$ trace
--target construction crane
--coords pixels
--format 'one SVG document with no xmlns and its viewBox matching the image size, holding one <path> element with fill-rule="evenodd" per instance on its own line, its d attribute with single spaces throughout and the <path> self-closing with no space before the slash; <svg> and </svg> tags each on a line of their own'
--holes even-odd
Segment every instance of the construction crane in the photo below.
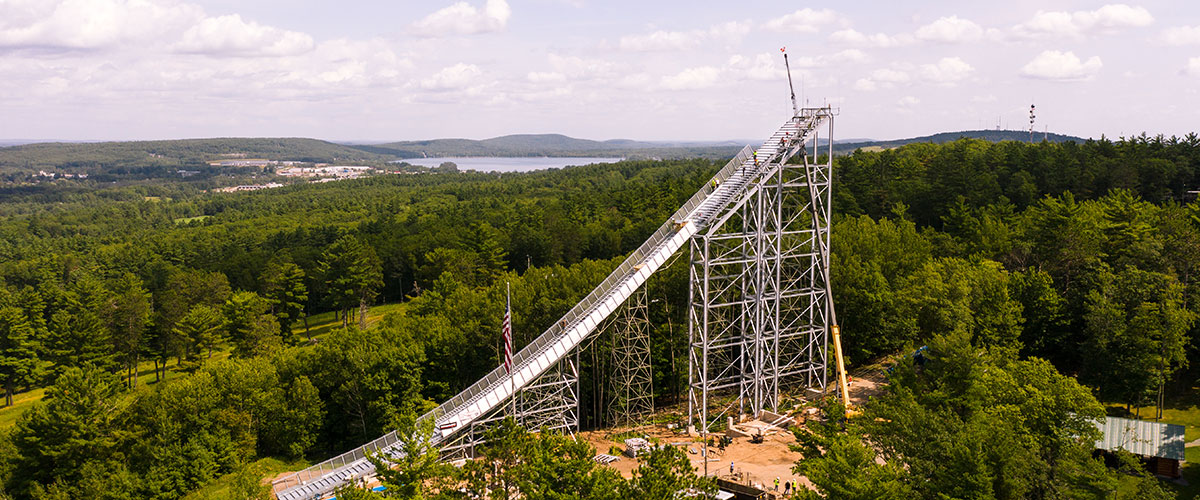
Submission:
<svg viewBox="0 0 1200 500">
<path fill-rule="evenodd" d="M 859 411 L 853 408 L 849 398 L 848 377 L 846 372 L 844 358 L 841 343 L 840 327 L 835 322 L 831 327 L 833 342 L 835 350 L 838 380 L 838 389 L 841 400 L 845 409 L 845 417 L 850 418 L 859 414 Z"/>
<path fill-rule="evenodd" d="M 840 328 L 837 322 L 835 309 L 833 303 L 832 294 L 826 294 L 830 323 L 830 328 L 834 346 L 836 359 L 838 382 L 838 389 L 845 411 L 846 419 L 856 415 L 858 411 L 852 408 L 849 397 L 848 384 L 848 378 L 845 368 L 845 364 L 841 341 Z M 799 114 L 786 51 L 786 46 L 780 49 L 783 54 L 788 81 L 791 101 L 794 115 Z M 818 250 L 824 255 L 820 256 L 828 263 L 829 256 L 827 247 L 821 245 Z M 828 265 L 823 266 L 825 283 L 830 283 Z M 814 213 L 814 225 L 819 225 L 818 221 Z M 1032 105 L 1031 107 L 1031 125 L 1032 123 Z"/>
</svg>

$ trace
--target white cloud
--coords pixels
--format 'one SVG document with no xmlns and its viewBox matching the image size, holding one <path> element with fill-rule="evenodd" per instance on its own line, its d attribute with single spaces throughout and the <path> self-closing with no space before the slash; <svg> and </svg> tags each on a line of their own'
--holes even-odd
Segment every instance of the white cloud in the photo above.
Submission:
<svg viewBox="0 0 1200 500">
<path fill-rule="evenodd" d="M 0 1 L 0 47 L 59 50 L 94 50 L 127 47 L 152 51 L 166 49 L 187 53 L 200 53 L 221 56 L 289 56 L 311 51 L 315 45 L 312 37 L 304 33 L 263 25 L 235 14 L 211 17 L 196 5 L 166 0 L 91 0 L 29 1 Z"/>
<path fill-rule="evenodd" d="M 911 78 L 907 72 L 899 69 L 889 68 L 884 68 L 873 71 L 869 77 L 861 78 L 856 81 L 853 86 L 856 90 L 865 91 L 873 91 L 882 88 L 892 88 L 899 84 L 908 83 Z"/>
<path fill-rule="evenodd" d="M 527 80 L 534 83 L 561 83 L 566 81 L 566 76 L 561 73 L 555 72 L 531 72 L 527 74 Z"/>
<path fill-rule="evenodd" d="M 829 9 L 816 10 L 805 8 L 769 21 L 764 26 L 770 30 L 784 32 L 816 33 L 825 25 L 829 25 L 839 21 L 839 17 L 837 13 Z"/>
<path fill-rule="evenodd" d="M 545 82 L 570 80 L 577 81 L 582 81 L 598 79 L 607 79 L 615 75 L 617 65 L 612 62 L 600 59 L 588 58 L 550 54 L 547 58 L 547 67 L 553 71 L 538 73 L 530 73 L 527 78 L 531 81 L 538 79 Z"/>
<path fill-rule="evenodd" d="M 621 37 L 619 43 L 620 49 L 632 51 L 661 51 L 690 49 L 698 45 L 700 41 L 700 35 L 694 32 L 664 31 L 656 31 L 645 35 L 629 35 Z"/>
<path fill-rule="evenodd" d="M 1160 41 L 1169 45 L 1187 45 L 1200 44 L 1200 26 L 1180 26 L 1166 29 L 1159 36 Z"/>
<path fill-rule="evenodd" d="M 800 68 L 817 68 L 850 63 L 860 63 L 868 61 L 869 57 L 863 51 L 856 49 L 847 49 L 836 53 L 816 56 L 808 56 L 792 57 L 789 62 L 793 67 Z"/>
<path fill-rule="evenodd" d="M 459 2 L 435 12 L 418 21 L 412 25 L 413 31 L 419 35 L 433 37 L 452 35 L 467 35 L 494 32 L 504 30 L 511 15 L 511 8 L 505 0 L 487 0 L 482 10 L 466 2 Z"/>
<path fill-rule="evenodd" d="M 779 59 L 779 55 L 769 54 L 758 54 L 752 58 L 740 55 L 731 56 L 728 61 L 726 67 L 733 72 L 733 77 L 740 80 L 773 81 L 780 81 L 786 77 L 786 71 Z"/>
<path fill-rule="evenodd" d="M 943 43 L 959 43 L 977 41 L 983 37 L 985 31 L 977 24 L 967 19 L 963 19 L 953 16 L 943 17 L 929 24 L 922 26 L 916 30 L 915 35 L 919 40 Z"/>
<path fill-rule="evenodd" d="M 719 81 L 722 71 L 718 68 L 710 66 L 703 66 L 701 67 L 689 68 L 684 70 L 677 74 L 663 77 L 661 81 L 661 86 L 666 89 L 671 90 L 692 90 L 709 88 L 715 86 Z"/>
<path fill-rule="evenodd" d="M 870 35 L 865 34 L 852 29 L 845 29 L 834 32 L 830 35 L 829 40 L 834 43 L 861 47 L 884 48 L 889 48 L 909 44 L 913 41 L 911 36 L 904 34 L 892 36 L 882 33 L 878 33 Z"/>
<path fill-rule="evenodd" d="M 33 0 L 0 1 L 0 47 L 46 49 L 91 49 L 104 48 L 124 43 L 155 43 L 161 38 L 180 32 L 204 18 L 203 10 L 194 5 L 155 0 L 65 0 L 55 1 Z"/>
<path fill-rule="evenodd" d="M 287 56 L 300 54 L 312 50 L 314 46 L 313 38 L 306 34 L 258 24 L 252 21 L 246 22 L 237 14 L 205 18 L 182 34 L 182 40 L 174 46 L 175 50 L 187 53 L 200 53 L 216 55 L 249 56 Z"/>
<path fill-rule="evenodd" d="M 472 64 L 459 63 L 452 66 L 444 68 L 430 77 L 422 80 L 420 83 L 421 88 L 428 90 L 440 91 L 464 89 L 478 84 L 478 77 L 482 76 L 482 71 L 476 66 Z"/>
<path fill-rule="evenodd" d="M 739 21 L 731 21 L 712 26 L 706 32 L 707 38 L 733 43 L 740 41 L 745 35 L 749 33 L 752 27 L 751 22 Z"/>
<path fill-rule="evenodd" d="M 875 81 L 890 83 L 904 83 L 909 81 L 910 77 L 906 72 L 898 70 L 885 68 L 873 71 L 871 78 Z"/>
<path fill-rule="evenodd" d="M 1072 51 L 1063 52 L 1051 50 L 1047 50 L 1038 55 L 1021 69 L 1020 74 L 1026 77 L 1039 79 L 1063 81 L 1084 80 L 1092 78 L 1102 67 L 1101 59 L 1097 56 L 1093 56 L 1085 62 L 1081 61 Z"/>
<path fill-rule="evenodd" d="M 878 85 L 873 81 L 869 79 L 865 78 L 859 78 L 853 85 L 853 89 L 861 91 L 874 91 L 878 89 Z"/>
<path fill-rule="evenodd" d="M 916 106 L 920 103 L 919 99 L 913 96 L 905 96 L 898 100 L 897 103 L 900 107 L 905 108 L 911 108 Z"/>
<path fill-rule="evenodd" d="M 1058 11 L 1039 11 L 1028 21 L 1014 27 L 1013 31 L 1017 36 L 1028 38 L 1055 37 L 1067 37 L 1078 38 L 1092 34 L 1108 34 L 1129 28 L 1144 27 L 1153 23 L 1154 17 L 1143 7 L 1133 7 L 1123 4 L 1110 4 L 1095 10 L 1070 12 Z"/>
<path fill-rule="evenodd" d="M 949 86 L 954 85 L 970 76 L 974 72 L 974 68 L 970 65 L 957 57 L 948 57 L 940 59 L 936 64 L 925 64 L 920 67 L 921 77 L 926 80 L 940 85 Z"/>
<path fill-rule="evenodd" d="M 705 30 L 673 31 L 658 30 L 648 34 L 640 35 L 627 35 L 620 38 L 618 45 L 622 50 L 642 52 L 684 50 L 694 48 L 707 41 L 716 41 L 728 43 L 736 43 L 750 31 L 751 25 L 747 22 L 732 21 L 712 26 Z"/>
<path fill-rule="evenodd" d="M 1189 59 L 1188 63 L 1184 70 L 1184 74 L 1189 76 L 1196 77 L 1200 77 L 1200 57 L 1194 57 Z"/>
</svg>

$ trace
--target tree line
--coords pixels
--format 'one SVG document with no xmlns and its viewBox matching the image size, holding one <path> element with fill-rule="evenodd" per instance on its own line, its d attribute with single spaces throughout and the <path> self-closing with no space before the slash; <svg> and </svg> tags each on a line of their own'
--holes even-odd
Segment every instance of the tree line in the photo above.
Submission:
<svg viewBox="0 0 1200 500">
<path fill-rule="evenodd" d="M 176 498 L 259 456 L 324 458 L 374 438 L 456 393 L 498 364 L 504 282 L 512 282 L 517 347 L 528 342 L 584 295 L 720 166 L 705 159 L 599 165 L 521 174 L 452 173 L 380 177 L 239 194 L 202 194 L 165 186 L 129 186 L 89 193 L 57 193 L 0 204 L 0 281 L 0 377 L 8 396 L 43 387 L 46 395 L 0 441 L 0 471 L 7 492 L 21 498 Z M 1076 376 L 1087 387 L 1076 396 L 1141 407 L 1182 378 L 1188 355 L 1197 348 L 1195 267 L 1200 261 L 1200 205 L 1177 201 L 1195 180 L 1200 151 L 1195 140 L 1137 138 L 1126 141 L 1028 145 L 964 140 L 939 146 L 919 144 L 877 153 L 860 152 L 836 160 L 833 289 L 852 364 L 910 349 L 950 334 L 1005 360 L 1047 360 L 1039 369 Z M 666 267 L 648 286 L 661 300 L 651 308 L 655 390 L 660 402 L 680 399 L 686 379 L 686 265 Z M 605 357 L 582 356 L 584 422 L 599 424 Z M 345 327 L 313 343 L 302 332 L 307 315 L 335 310 Z M 366 310 L 377 302 L 405 302 L 403 310 L 365 329 Z M 136 369 L 148 360 L 161 382 L 134 388 Z"/>
</svg>

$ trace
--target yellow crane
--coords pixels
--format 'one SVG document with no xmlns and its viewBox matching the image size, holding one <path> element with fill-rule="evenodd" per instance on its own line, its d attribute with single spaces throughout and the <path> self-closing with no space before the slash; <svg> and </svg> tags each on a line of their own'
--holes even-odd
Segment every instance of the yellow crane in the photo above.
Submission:
<svg viewBox="0 0 1200 500">
<path fill-rule="evenodd" d="M 831 330 L 835 352 L 837 369 L 838 383 L 838 391 L 845 409 L 845 418 L 856 416 L 859 412 L 853 409 L 850 402 L 846 370 L 841 342 L 840 328 L 836 323 L 831 326 Z"/>
</svg>

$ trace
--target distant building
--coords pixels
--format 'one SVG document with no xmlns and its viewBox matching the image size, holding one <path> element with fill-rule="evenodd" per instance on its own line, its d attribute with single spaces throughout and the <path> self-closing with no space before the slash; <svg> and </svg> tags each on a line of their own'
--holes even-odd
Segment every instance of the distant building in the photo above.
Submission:
<svg viewBox="0 0 1200 500">
<path fill-rule="evenodd" d="M 239 159 L 235 160 L 226 160 L 210 161 L 208 165 L 212 166 L 248 167 L 263 167 L 279 163 L 275 161 L 264 159 Z"/>
<path fill-rule="evenodd" d="M 293 177 L 331 177 L 340 179 L 351 178 L 355 178 L 375 171 L 374 167 L 364 166 L 331 166 L 319 164 L 311 167 L 302 167 L 296 166 L 280 169 L 275 172 L 279 175 Z"/>
<path fill-rule="evenodd" d="M 274 183 L 267 183 L 269 184 L 255 185 L 240 185 L 216 189 L 217 192 L 231 192 L 254 191 L 282 187 L 284 184 Z"/>
<path fill-rule="evenodd" d="M 1185 459 L 1185 427 L 1180 425 L 1113 417 L 1107 417 L 1104 422 L 1095 422 L 1102 433 L 1101 439 L 1096 442 L 1095 447 L 1109 452 L 1121 449 L 1142 457 L 1147 463 L 1155 474 L 1175 478 L 1181 477 L 1181 464 Z"/>
</svg>

